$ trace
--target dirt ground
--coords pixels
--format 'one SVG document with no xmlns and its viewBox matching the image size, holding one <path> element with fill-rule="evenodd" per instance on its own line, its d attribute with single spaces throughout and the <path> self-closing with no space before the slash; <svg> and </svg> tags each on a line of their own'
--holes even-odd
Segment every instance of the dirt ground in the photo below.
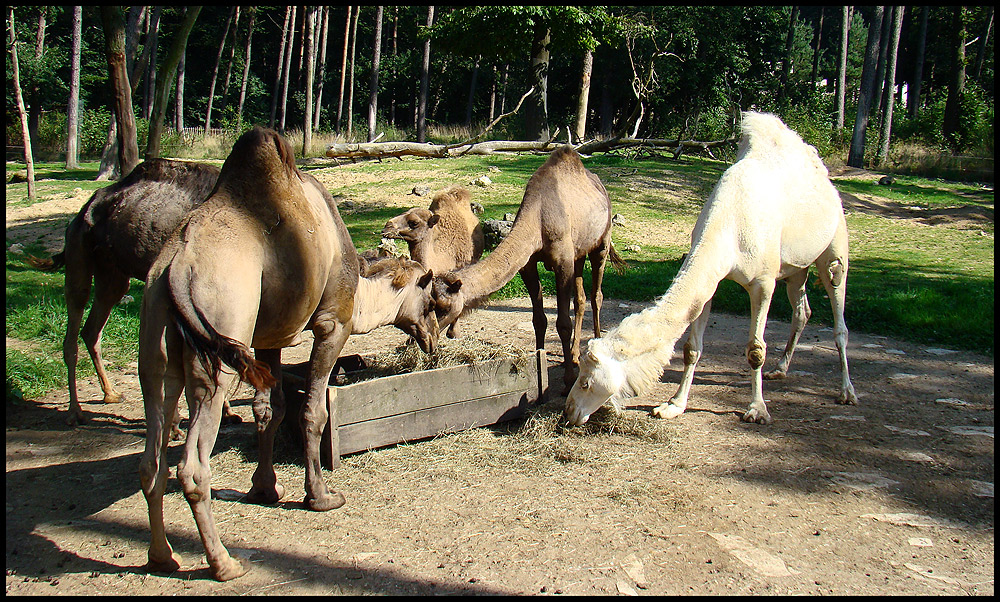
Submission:
<svg viewBox="0 0 1000 602">
<path fill-rule="evenodd" d="M 213 460 L 214 514 L 226 546 L 253 565 L 248 574 L 224 584 L 211 580 L 191 512 L 173 477 L 164 503 L 169 538 L 183 560 L 182 570 L 170 575 L 145 573 L 148 523 L 137 472 L 145 430 L 135 362 L 110 376 L 128 398 L 123 404 L 103 406 L 96 377 L 81 379 L 81 399 L 93 420 L 78 429 L 63 424 L 69 396 L 63 389 L 6 409 L 6 593 L 18 595 L 329 594 L 705 594 L 992 595 L 994 591 L 994 363 L 989 357 L 852 332 L 848 354 L 859 406 L 838 406 L 839 368 L 831 328 L 807 325 L 787 379 L 763 383 L 774 423 L 766 427 L 739 421 L 750 395 L 744 352 L 748 318 L 715 313 L 711 320 L 688 411 L 674 421 L 658 421 L 645 415 L 673 394 L 682 369 L 679 353 L 653 390 L 630 401 L 626 412 L 658 429 L 655 440 L 620 432 L 569 432 L 533 442 L 520 421 L 503 428 L 485 428 L 348 456 L 340 468 L 323 472 L 329 484 L 347 496 L 346 506 L 323 514 L 302 509 L 304 468 L 294 456 L 277 467 L 287 497 L 272 507 L 243 503 L 256 458 L 249 390 L 240 388 L 232 403 L 245 422 L 222 427 Z M 465 322 L 466 335 L 531 348 L 533 342 L 528 301 L 515 299 L 473 312 Z M 550 400 L 535 411 L 543 418 L 562 412 L 560 351 L 554 327 L 554 299 L 547 299 Z M 350 339 L 343 353 L 369 353 L 403 344 L 404 334 L 387 327 Z M 790 325 L 769 320 L 766 336 L 770 369 L 782 351 Z M 607 329 L 645 305 L 606 299 L 601 321 Z M 309 341 L 285 352 L 286 363 L 305 360 Z M 176 464 L 182 442 L 170 448 L 170 462 Z"/>
</svg>

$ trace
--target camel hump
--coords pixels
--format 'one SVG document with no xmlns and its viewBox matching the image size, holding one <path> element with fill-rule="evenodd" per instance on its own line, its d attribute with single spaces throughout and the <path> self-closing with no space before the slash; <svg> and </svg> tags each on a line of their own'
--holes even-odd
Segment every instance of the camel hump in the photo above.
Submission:
<svg viewBox="0 0 1000 602">
<path fill-rule="evenodd" d="M 769 158 L 786 166 L 789 160 L 800 162 L 810 166 L 822 177 L 828 177 L 828 172 L 815 148 L 804 141 L 798 133 L 786 126 L 780 118 L 772 114 L 755 112 L 742 112 L 742 136 L 738 151 L 738 160 L 745 156 L 752 155 L 763 158 Z"/>
<path fill-rule="evenodd" d="M 572 146 L 567 145 L 563 145 L 551 153 L 549 159 L 545 162 L 552 165 L 561 165 L 577 167 L 581 169 L 584 167 L 580 156 Z"/>
<path fill-rule="evenodd" d="M 295 163 L 294 151 L 288 142 L 274 130 L 259 126 L 255 126 L 243 134 L 234 144 L 228 159 L 223 167 L 224 172 L 230 163 L 230 159 L 239 162 L 243 162 L 250 158 L 258 155 L 260 151 L 269 146 L 273 146 L 281 163 L 290 175 L 294 174 L 302 180 L 302 176 Z"/>
<path fill-rule="evenodd" d="M 432 202 L 429 209 L 432 212 L 436 212 L 442 207 L 455 205 L 467 209 L 471 212 L 469 205 L 471 198 L 471 194 L 465 187 L 458 185 L 454 185 L 438 193 L 432 198 Z"/>
</svg>

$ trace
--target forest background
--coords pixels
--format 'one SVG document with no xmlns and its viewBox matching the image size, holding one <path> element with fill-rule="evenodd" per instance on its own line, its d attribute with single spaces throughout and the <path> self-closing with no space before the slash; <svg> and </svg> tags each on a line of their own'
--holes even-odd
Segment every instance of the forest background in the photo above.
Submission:
<svg viewBox="0 0 1000 602">
<path fill-rule="evenodd" d="M 962 154 L 988 160 L 988 178 L 992 180 L 994 85 L 993 6 L 794 6 L 490 7 L 358 6 L 299 7 L 153 6 L 115 7 L 13 6 L 7 12 L 6 134 L 8 158 L 22 151 L 26 129 L 33 156 L 75 164 L 81 157 L 101 158 L 103 179 L 152 156 L 223 159 L 234 139 L 253 124 L 272 126 L 295 140 L 298 154 L 321 156 L 326 147 L 316 141 L 462 141 L 478 133 L 492 139 L 582 141 L 620 137 L 712 141 L 735 139 L 739 109 L 775 112 L 827 158 L 838 157 L 849 166 L 920 171 L 920 160 L 911 157 Z M 221 139 L 217 150 L 204 148 L 205 134 Z M 18 92 L 22 92 L 23 120 L 19 116 Z"/>
</svg>

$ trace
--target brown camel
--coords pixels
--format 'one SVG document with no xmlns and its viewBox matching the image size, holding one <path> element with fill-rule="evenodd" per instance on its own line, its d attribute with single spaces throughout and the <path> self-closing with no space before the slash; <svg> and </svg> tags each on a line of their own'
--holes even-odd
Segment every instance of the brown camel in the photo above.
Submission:
<svg viewBox="0 0 1000 602">
<path fill-rule="evenodd" d="M 429 209 L 413 208 L 387 222 L 381 234 L 382 238 L 398 238 L 407 242 L 411 259 L 417 261 L 430 271 L 440 274 L 459 269 L 480 259 L 484 249 L 484 235 L 482 225 L 470 207 L 471 196 L 468 190 L 460 186 L 453 186 L 433 196 Z M 453 338 L 459 336 L 458 322 L 453 322 L 448 330 L 448 336 Z"/>
<path fill-rule="evenodd" d="M 35 268 L 52 271 L 65 266 L 65 295 L 68 317 L 62 356 L 67 367 L 70 404 L 67 423 L 74 426 L 87 420 L 78 398 L 76 375 L 80 327 L 93 282 L 94 301 L 82 331 L 83 340 L 92 360 L 104 394 L 103 403 L 121 402 L 123 395 L 115 390 L 107 376 L 101 354 L 101 335 L 113 308 L 128 293 L 130 277 L 145 281 L 148 271 L 166 239 L 189 211 L 208 197 L 218 180 L 219 169 L 211 165 L 162 159 L 151 159 L 138 165 L 124 179 L 95 192 L 67 227 L 63 250 L 47 260 L 28 258 Z"/>
<path fill-rule="evenodd" d="M 485 259 L 434 279 L 433 290 L 440 329 L 446 328 L 465 311 L 486 301 L 489 295 L 502 287 L 519 271 L 532 300 L 533 320 L 537 349 L 543 349 L 547 323 L 537 265 L 539 261 L 555 273 L 557 292 L 557 329 L 564 352 L 564 382 L 566 390 L 573 384 L 579 357 L 579 341 L 583 319 L 585 296 L 582 274 L 585 260 L 589 257 L 592 271 L 592 310 L 595 335 L 600 335 L 601 287 L 606 258 L 619 270 L 625 265 L 613 248 L 611 241 L 611 204 L 605 188 L 598 178 L 584 167 L 578 154 L 570 147 L 562 147 L 552 153 L 548 159 L 530 178 L 510 233 Z M 573 299 L 575 319 L 570 317 L 569 304 Z"/>
<path fill-rule="evenodd" d="M 253 410 L 258 421 L 259 462 L 248 497 L 252 501 L 274 501 L 284 495 L 273 471 L 273 437 L 285 411 L 282 404 L 266 403 L 268 387 L 280 390 L 280 352 L 307 326 L 314 334 L 307 385 L 308 394 L 301 418 L 305 435 L 305 504 L 313 510 L 329 510 L 343 505 L 344 496 L 330 491 L 322 476 L 319 449 L 321 433 L 327 421 L 326 392 L 332 367 L 350 333 L 359 273 L 358 256 L 332 197 L 318 181 L 296 169 L 292 148 L 275 132 L 255 126 L 236 141 L 211 196 L 183 219 L 151 267 L 143 303 L 140 330 L 139 374 L 145 405 L 148 438 L 140 466 L 141 484 L 148 503 L 151 534 L 148 570 L 174 572 L 181 564 L 167 540 L 163 517 L 163 497 L 167 480 L 166 451 L 171 423 L 181 392 L 185 391 L 192 420 L 176 474 L 195 518 L 213 576 L 221 582 L 244 574 L 250 567 L 229 555 L 219 536 L 211 510 L 210 456 L 217 436 L 224 396 L 237 375 L 259 389 Z M 250 354 L 250 345 L 259 350 L 256 361 Z"/>
</svg>

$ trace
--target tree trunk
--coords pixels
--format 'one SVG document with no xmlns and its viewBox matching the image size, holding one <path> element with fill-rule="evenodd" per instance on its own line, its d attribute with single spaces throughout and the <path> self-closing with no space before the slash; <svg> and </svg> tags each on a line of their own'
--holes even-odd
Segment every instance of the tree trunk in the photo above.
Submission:
<svg viewBox="0 0 1000 602">
<path fill-rule="evenodd" d="M 846 76 L 849 34 L 851 27 L 852 6 L 844 6 L 842 10 L 842 25 L 839 60 L 838 64 L 837 97 L 836 101 L 837 115 L 836 127 L 839 132 L 844 127 L 845 115 L 846 85 Z"/>
<path fill-rule="evenodd" d="M 590 50 L 586 50 L 583 57 L 583 65 L 581 75 L 581 81 L 579 98 L 578 100 L 574 133 L 578 143 L 585 139 L 586 133 L 587 114 L 593 64 L 593 52 Z"/>
<path fill-rule="evenodd" d="M 894 96 L 896 69 L 900 36 L 903 22 L 904 12 L 904 6 L 895 6 L 892 11 L 893 17 L 889 47 L 887 55 L 887 63 L 885 84 L 884 115 L 882 120 L 878 151 L 876 155 L 875 163 L 876 167 L 882 167 L 888 157 L 894 105 Z"/>
<path fill-rule="evenodd" d="M 954 33 L 951 64 L 952 76 L 949 86 L 942 129 L 946 141 L 954 152 L 958 152 L 963 141 L 959 140 L 959 122 L 962 111 L 962 96 L 964 91 L 965 77 L 965 46 L 966 30 L 964 22 L 964 8 L 956 4 L 953 9 L 952 29 Z"/>
<path fill-rule="evenodd" d="M 417 137 L 418 143 L 424 143 L 426 140 L 427 129 L 426 122 L 426 113 L 429 82 L 430 50 L 430 40 L 429 38 L 424 41 L 424 47 L 421 71 L 419 94 L 417 106 Z M 434 6 L 429 6 L 426 25 L 429 29 L 433 24 Z"/>
<path fill-rule="evenodd" d="M 240 7 L 237 5 L 230 44 L 230 54 L 227 63 L 226 70 L 226 74 L 223 81 L 223 87 L 219 105 L 219 113 L 223 114 L 227 104 L 228 92 L 231 80 L 232 69 L 234 61 L 236 44 L 240 14 Z"/>
<path fill-rule="evenodd" d="M 353 107 L 354 85 L 355 60 L 356 56 L 356 41 L 357 27 L 361 6 L 358 6 L 355 11 L 352 27 L 350 45 L 351 45 L 348 84 L 349 88 L 348 92 L 347 111 L 346 115 L 347 123 L 347 129 L 346 134 L 348 139 L 351 139 L 353 132 Z"/>
<path fill-rule="evenodd" d="M 23 98 L 20 82 L 19 65 L 17 49 L 14 13 L 14 7 L 10 7 L 9 20 L 9 51 L 12 62 L 12 71 L 14 91 L 20 119 L 23 142 L 24 159 L 26 164 L 27 180 L 27 192 L 29 200 L 34 200 L 36 196 L 33 161 L 27 113 Z"/>
<path fill-rule="evenodd" d="M 923 77 L 927 33 L 928 29 L 929 13 L 930 8 L 927 6 L 923 6 L 921 12 L 921 23 L 918 38 L 918 43 L 913 74 L 907 102 L 908 114 L 911 119 L 916 118 L 919 107 L 919 103 Z"/>
<path fill-rule="evenodd" d="M 200 5 L 186 8 L 184 19 L 174 36 L 164 63 L 158 74 L 155 89 L 156 93 L 153 104 L 149 129 L 145 159 L 160 157 L 160 142 L 169 94 L 171 90 L 170 84 L 174 78 L 177 66 L 185 51 L 188 38 L 195 22 L 202 8 Z"/>
<path fill-rule="evenodd" d="M 397 81 L 396 70 L 398 51 L 397 45 L 398 31 L 398 6 L 393 6 L 392 52 L 392 56 L 390 76 L 391 80 L 389 110 L 389 124 L 395 128 L 396 96 Z"/>
<path fill-rule="evenodd" d="M 864 164 L 865 139 L 873 93 L 876 88 L 875 74 L 877 69 L 878 52 L 880 45 L 884 7 L 876 5 L 868 33 L 857 111 L 847 163 L 850 167 L 863 168 Z"/>
<path fill-rule="evenodd" d="M 142 114 L 145 118 L 149 118 L 152 110 L 153 98 L 155 94 L 158 46 L 158 36 L 159 24 L 162 11 L 162 7 L 156 6 L 150 16 L 147 23 L 146 44 L 149 49 L 148 61 L 146 66 L 144 84 Z M 132 89 L 134 94 L 135 88 Z"/>
<path fill-rule="evenodd" d="M 335 132 L 339 135 L 342 131 L 341 127 L 342 123 L 346 74 L 350 32 L 350 26 L 352 19 L 353 7 L 349 5 L 345 22 L 345 31 L 342 56 L 337 114 L 335 128 Z"/>
<path fill-rule="evenodd" d="M 825 7 L 821 7 L 818 24 L 816 31 L 812 70 L 811 77 L 811 81 L 814 85 L 817 81 L 818 75 L 818 69 L 822 36 L 823 24 L 825 11 Z"/>
<path fill-rule="evenodd" d="M 184 78 L 186 58 L 186 49 L 180 58 L 177 69 L 176 85 L 175 108 L 175 128 L 178 133 L 182 133 L 184 126 L 183 114 L 184 90 Z"/>
<path fill-rule="evenodd" d="M 322 112 L 322 98 L 326 74 L 327 50 L 328 42 L 329 22 L 330 6 L 322 7 L 323 13 L 322 24 L 321 28 L 318 73 L 318 77 L 314 116 L 314 129 L 318 131 Z"/>
<path fill-rule="evenodd" d="M 80 79 L 80 60 L 82 37 L 82 6 L 74 6 L 72 20 L 71 72 L 70 79 L 70 90 L 67 108 L 67 140 L 66 169 L 79 169 L 78 131 L 79 127 L 78 122 Z"/>
<path fill-rule="evenodd" d="M 316 14 L 318 7 L 312 6 L 305 8 L 303 32 L 305 36 L 303 46 L 306 57 L 305 84 L 305 112 L 303 126 L 303 141 L 302 156 L 307 157 L 311 149 L 312 133 L 313 91 L 315 62 L 314 55 Z"/>
<path fill-rule="evenodd" d="M 297 10 L 295 6 L 292 6 L 290 18 L 288 45 L 286 50 L 284 70 L 282 81 L 282 91 L 280 105 L 281 112 L 279 130 L 282 134 L 285 130 L 286 120 L 287 99 L 294 42 L 296 15 Z"/>
<path fill-rule="evenodd" d="M 981 84 L 980 77 L 986 51 L 992 28 L 994 13 L 994 7 L 989 5 L 986 21 L 977 46 L 977 52 L 972 75 L 973 79 Z"/>
<path fill-rule="evenodd" d="M 496 105 L 498 81 L 498 69 L 496 65 L 493 65 L 492 70 L 492 79 L 490 95 L 488 121 L 492 122 L 496 113 Z"/>
<path fill-rule="evenodd" d="M 894 6 L 886 6 L 884 9 L 880 39 L 880 43 L 875 80 L 875 85 L 873 101 L 873 105 L 870 114 L 876 126 L 880 126 L 882 119 L 884 80 L 886 68 L 888 47 L 893 18 Z"/>
<path fill-rule="evenodd" d="M 244 105 L 251 61 L 252 39 L 257 8 L 252 6 L 249 10 L 250 14 L 247 31 L 247 38 L 245 48 L 245 59 L 239 96 L 236 121 L 237 125 L 237 130 L 242 130 L 242 116 Z"/>
<path fill-rule="evenodd" d="M 477 82 L 481 57 L 477 57 L 472 73 L 466 109 L 465 122 L 466 127 L 471 127 L 474 106 L 475 92 L 477 86 Z"/>
<path fill-rule="evenodd" d="M 28 111 L 28 120 L 30 137 L 33 143 L 37 145 L 38 139 L 38 130 L 41 112 L 41 106 L 42 102 L 40 90 L 37 81 L 31 82 L 27 91 L 28 103 L 26 107 Z M 46 16 L 47 9 L 43 8 L 39 12 L 37 23 L 35 51 L 35 63 L 39 64 L 44 54 L 45 46 Z"/>
<path fill-rule="evenodd" d="M 375 26 L 373 41 L 374 46 L 373 51 L 373 60 L 370 84 L 370 97 L 368 105 L 368 142 L 373 141 L 375 137 L 379 74 L 381 47 L 383 6 L 378 6 L 376 11 Z"/>
<path fill-rule="evenodd" d="M 788 79 L 792 66 L 792 54 L 794 39 L 795 24 L 798 18 L 799 6 L 792 6 L 792 9 L 786 39 L 786 43 L 784 57 L 782 63 L 782 69 L 780 74 L 779 87 L 777 100 L 780 105 L 786 94 L 786 90 Z"/>
<path fill-rule="evenodd" d="M 112 95 L 112 104 L 117 126 L 118 160 L 120 177 L 126 177 L 139 161 L 135 118 L 132 105 L 132 93 L 126 69 L 125 42 L 125 21 L 122 7 L 102 6 L 101 10 L 105 39 L 105 49 Z"/>
<path fill-rule="evenodd" d="M 218 72 L 225 47 L 225 43 L 237 9 L 234 5 L 231 9 L 221 40 L 220 45 L 210 81 L 210 86 L 208 94 L 206 116 L 204 124 L 206 135 L 211 126 L 211 117 Z"/>
<path fill-rule="evenodd" d="M 547 78 L 550 54 L 549 47 L 551 40 L 549 27 L 545 24 L 541 24 L 536 27 L 531 50 L 531 72 L 529 82 L 535 89 L 527 107 L 526 118 L 527 138 L 537 140 L 548 140 L 550 136 L 548 123 L 547 108 Z"/>
<path fill-rule="evenodd" d="M 282 27 L 282 36 L 277 66 L 275 83 L 272 95 L 269 124 L 269 128 L 274 129 L 275 124 L 277 107 L 279 92 L 281 88 L 284 59 L 288 37 L 289 19 L 292 7 L 286 5 L 284 23 Z"/>
</svg>

